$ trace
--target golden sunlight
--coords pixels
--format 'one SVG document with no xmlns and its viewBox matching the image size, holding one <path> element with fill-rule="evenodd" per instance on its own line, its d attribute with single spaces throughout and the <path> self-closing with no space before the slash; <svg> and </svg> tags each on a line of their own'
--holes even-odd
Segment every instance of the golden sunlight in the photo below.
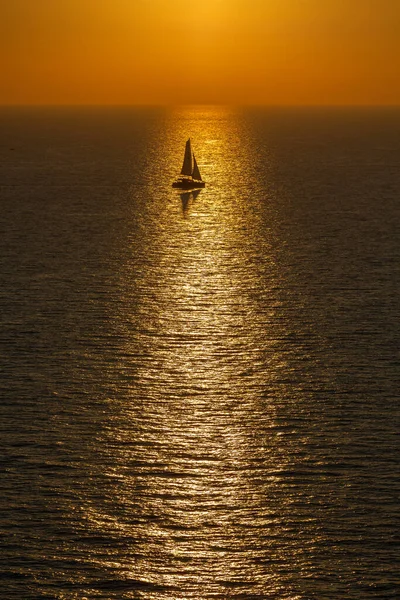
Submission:
<svg viewBox="0 0 400 600">
<path fill-rule="evenodd" d="M 104 0 L 100 2 L 93 0 L 39 0 L 34 3 L 27 0 L 15 0 L 1 7 L 0 32 L 1 104 L 81 103 L 102 104 L 346 104 L 396 104 L 400 102 L 400 82 L 397 72 L 400 50 L 398 31 L 400 20 L 400 4 L 387 0 L 354 0 L 350 3 L 339 0 L 305 0 L 301 3 L 294 0 L 209 0 L 191 4 L 184 0 Z"/>
</svg>

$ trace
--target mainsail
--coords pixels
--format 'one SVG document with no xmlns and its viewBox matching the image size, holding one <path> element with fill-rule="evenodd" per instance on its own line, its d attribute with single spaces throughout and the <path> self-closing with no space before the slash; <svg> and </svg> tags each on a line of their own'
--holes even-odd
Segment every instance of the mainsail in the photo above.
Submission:
<svg viewBox="0 0 400 600">
<path fill-rule="evenodd" d="M 186 143 L 184 159 L 182 169 L 181 171 L 181 175 L 192 176 L 192 156 L 191 143 L 190 138 L 189 138 Z"/>
<path fill-rule="evenodd" d="M 192 177 L 196 180 L 200 180 L 202 179 L 200 174 L 196 159 L 193 153 L 193 159 L 194 163 Z"/>
</svg>

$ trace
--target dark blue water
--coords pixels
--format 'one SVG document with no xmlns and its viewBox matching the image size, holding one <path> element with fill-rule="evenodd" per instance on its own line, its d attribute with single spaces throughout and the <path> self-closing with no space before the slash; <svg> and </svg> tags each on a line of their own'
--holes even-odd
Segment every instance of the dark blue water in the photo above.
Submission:
<svg viewBox="0 0 400 600">
<path fill-rule="evenodd" d="M 250 598 L 311 600 L 399 598 L 399 464 L 398 453 L 400 366 L 400 111 L 396 109 L 294 109 L 244 110 L 200 108 L 176 110 L 4 108 L 0 112 L 0 416 L 1 599 L 161 599 Z M 185 141 L 190 135 L 206 187 L 201 193 L 180 195 L 170 184 L 180 170 Z"/>
</svg>

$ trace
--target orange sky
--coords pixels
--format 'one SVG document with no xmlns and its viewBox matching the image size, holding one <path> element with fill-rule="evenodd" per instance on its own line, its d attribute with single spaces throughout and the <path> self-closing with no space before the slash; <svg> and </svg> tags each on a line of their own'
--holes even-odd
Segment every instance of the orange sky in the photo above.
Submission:
<svg viewBox="0 0 400 600">
<path fill-rule="evenodd" d="M 198 0 L 45 0 L 0 0 L 0 104 L 299 104 L 400 104 L 400 0 Z"/>
</svg>

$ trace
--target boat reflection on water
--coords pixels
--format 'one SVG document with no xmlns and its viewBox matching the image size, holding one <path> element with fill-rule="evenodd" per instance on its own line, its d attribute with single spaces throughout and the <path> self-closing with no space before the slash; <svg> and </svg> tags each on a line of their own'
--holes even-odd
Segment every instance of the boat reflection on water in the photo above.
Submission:
<svg viewBox="0 0 400 600">
<path fill-rule="evenodd" d="M 202 190 L 201 189 L 197 189 L 195 190 L 189 191 L 179 194 L 182 204 L 182 213 L 186 218 L 188 215 L 190 200 L 195 201 L 198 196 Z"/>
</svg>

